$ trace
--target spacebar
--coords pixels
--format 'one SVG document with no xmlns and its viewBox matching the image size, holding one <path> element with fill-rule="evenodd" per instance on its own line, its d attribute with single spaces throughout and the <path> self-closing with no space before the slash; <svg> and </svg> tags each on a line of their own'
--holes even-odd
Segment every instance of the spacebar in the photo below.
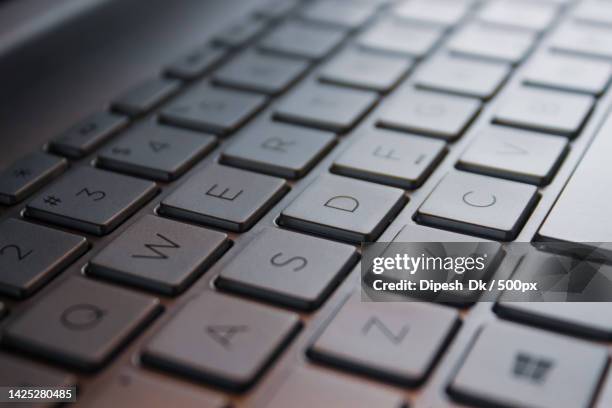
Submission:
<svg viewBox="0 0 612 408">
<path fill-rule="evenodd" d="M 612 251 L 612 114 L 609 114 L 606 120 L 560 196 L 539 230 L 539 238 L 543 241 L 550 241 L 578 243 L 594 243 L 601 244 L 600 249 L 606 252 Z"/>
</svg>

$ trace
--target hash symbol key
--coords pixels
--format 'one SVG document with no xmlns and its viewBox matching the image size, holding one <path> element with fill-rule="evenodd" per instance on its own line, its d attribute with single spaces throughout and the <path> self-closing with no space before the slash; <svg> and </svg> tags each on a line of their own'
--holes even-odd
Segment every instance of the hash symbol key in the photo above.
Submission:
<svg viewBox="0 0 612 408">
<path fill-rule="evenodd" d="M 26 212 L 28 216 L 97 235 L 104 235 L 111 231 L 153 196 L 157 190 L 155 183 L 112 173 L 88 167 L 81 167 L 63 177 L 56 183 L 44 190 L 27 205 Z"/>
</svg>

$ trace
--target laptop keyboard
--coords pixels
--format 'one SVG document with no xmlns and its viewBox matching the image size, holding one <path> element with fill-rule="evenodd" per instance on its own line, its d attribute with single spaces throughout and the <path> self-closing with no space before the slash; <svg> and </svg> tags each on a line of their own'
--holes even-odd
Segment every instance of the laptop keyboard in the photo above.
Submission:
<svg viewBox="0 0 612 408">
<path fill-rule="evenodd" d="M 597 400 L 599 383 L 606 383 L 607 349 L 587 339 L 609 339 L 612 322 L 589 313 L 582 304 L 481 304 L 459 308 L 428 303 L 361 303 L 358 292 L 360 241 L 530 240 L 540 237 L 569 241 L 609 241 L 607 214 L 608 193 L 583 189 L 598 182 L 608 142 L 599 135 L 583 162 L 565 191 L 559 195 L 605 116 L 612 70 L 612 3 L 601 0 L 404 0 L 275 0 L 159 70 L 159 77 L 146 79 L 51 140 L 42 149 L 16 161 L 0 174 L 0 201 L 8 214 L 0 223 L 0 367 L 9 367 L 14 376 L 0 379 L 10 384 L 78 385 L 80 406 L 155 399 L 184 401 L 183 406 L 423 406 L 587 407 Z M 585 197 L 603 202 L 587 219 Z"/>
</svg>

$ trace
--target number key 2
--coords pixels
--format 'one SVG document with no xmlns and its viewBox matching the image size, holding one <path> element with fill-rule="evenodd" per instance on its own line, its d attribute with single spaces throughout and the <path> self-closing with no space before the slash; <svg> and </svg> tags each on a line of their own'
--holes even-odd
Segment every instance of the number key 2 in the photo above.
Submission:
<svg viewBox="0 0 612 408">
<path fill-rule="evenodd" d="M 33 292 L 81 255 L 87 248 L 86 238 L 16 219 L 8 219 L 0 223 L 0 271 L 0 293 L 15 297 L 24 297 Z"/>
</svg>

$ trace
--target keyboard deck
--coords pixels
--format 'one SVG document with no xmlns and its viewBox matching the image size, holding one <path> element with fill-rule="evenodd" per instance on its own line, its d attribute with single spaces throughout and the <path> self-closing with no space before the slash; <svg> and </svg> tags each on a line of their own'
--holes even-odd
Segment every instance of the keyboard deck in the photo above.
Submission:
<svg viewBox="0 0 612 408">
<path fill-rule="evenodd" d="M 146 79 L 108 103 L 108 110 L 95 112 L 0 174 L 0 204 L 6 206 L 0 221 L 0 368 L 0 384 L 79 385 L 79 406 L 146 404 L 185 406 L 262 406 L 439 407 L 472 406 L 604 407 L 612 404 L 612 380 L 606 372 L 612 327 L 605 305 L 543 304 L 502 307 L 488 302 L 462 308 L 426 303 L 359 303 L 360 241 L 444 241 L 490 239 L 498 242 L 572 239 L 572 211 L 579 212 L 585 182 L 604 183 L 597 166 L 584 170 L 581 161 L 592 141 L 600 150 L 589 150 L 585 158 L 602 164 L 612 121 L 607 119 L 612 71 L 612 4 L 603 0 L 497 0 L 317 1 L 277 0 L 231 25 L 190 54 L 159 68 L 159 77 Z M 579 241 L 597 228 L 592 216 L 579 224 Z M 594 214 L 605 218 L 605 205 Z"/>
</svg>

